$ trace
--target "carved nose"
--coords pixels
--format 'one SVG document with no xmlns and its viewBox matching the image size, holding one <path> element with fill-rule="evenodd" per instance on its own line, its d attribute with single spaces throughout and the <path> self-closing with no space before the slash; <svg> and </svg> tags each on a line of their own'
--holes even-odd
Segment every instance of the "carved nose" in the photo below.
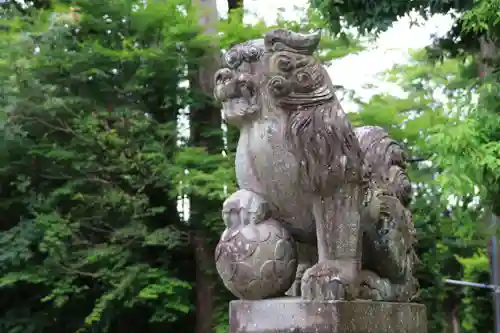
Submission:
<svg viewBox="0 0 500 333">
<path fill-rule="evenodd" d="M 215 84 L 216 85 L 223 84 L 231 80 L 234 76 L 231 70 L 227 68 L 222 68 L 216 72 L 214 76 Z"/>
<path fill-rule="evenodd" d="M 215 83 L 214 96 L 218 101 L 223 102 L 231 99 L 236 97 L 237 93 L 237 87 L 233 72 L 227 68 L 222 68 L 215 73 L 214 78 Z"/>
</svg>

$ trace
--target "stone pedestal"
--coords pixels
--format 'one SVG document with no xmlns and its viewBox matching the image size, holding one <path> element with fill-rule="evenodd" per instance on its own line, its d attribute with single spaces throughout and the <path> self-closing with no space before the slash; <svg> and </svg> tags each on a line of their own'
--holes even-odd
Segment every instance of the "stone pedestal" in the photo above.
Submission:
<svg viewBox="0 0 500 333">
<path fill-rule="evenodd" d="M 298 298 L 285 298 L 254 301 L 237 300 L 230 303 L 230 333 L 378 333 L 427 333 L 427 327 L 426 310 L 424 305 L 412 303 L 397 303 L 362 301 L 337 301 L 327 302 L 305 301 Z"/>
</svg>

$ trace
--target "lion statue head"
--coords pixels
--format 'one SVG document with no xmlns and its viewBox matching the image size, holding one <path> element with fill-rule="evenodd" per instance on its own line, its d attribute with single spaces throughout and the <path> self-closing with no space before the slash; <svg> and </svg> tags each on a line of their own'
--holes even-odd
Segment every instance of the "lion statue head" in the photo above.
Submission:
<svg viewBox="0 0 500 333">
<path fill-rule="evenodd" d="M 303 34 L 281 29 L 266 32 L 263 39 L 252 40 L 235 46 L 228 51 L 225 57 L 226 66 L 216 73 L 214 95 L 222 104 L 225 120 L 230 124 L 240 127 L 245 124 L 267 119 L 278 118 L 285 124 L 284 141 L 290 150 L 301 163 L 301 179 L 304 191 L 321 192 L 330 191 L 341 182 L 360 181 L 362 160 L 359 144 L 350 124 L 334 92 L 334 87 L 326 70 L 314 55 L 318 47 L 321 37 L 320 33 Z"/>
<path fill-rule="evenodd" d="M 320 33 L 303 34 L 281 29 L 266 32 L 263 39 L 251 40 L 233 47 L 225 55 L 225 67 L 219 70 L 215 76 L 215 96 L 222 104 L 225 118 L 228 123 L 238 126 L 243 122 L 262 117 L 274 112 L 285 112 L 289 113 L 300 109 L 305 110 L 331 100 L 334 98 L 333 87 L 326 71 L 320 63 L 313 55 L 320 41 Z"/>
</svg>

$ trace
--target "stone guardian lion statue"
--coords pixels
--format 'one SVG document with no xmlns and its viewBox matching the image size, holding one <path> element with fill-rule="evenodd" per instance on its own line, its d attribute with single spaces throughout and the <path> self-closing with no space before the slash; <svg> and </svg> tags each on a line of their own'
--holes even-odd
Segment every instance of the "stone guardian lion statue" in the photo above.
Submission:
<svg viewBox="0 0 500 333">
<path fill-rule="evenodd" d="M 278 29 L 265 34 L 263 39 L 253 40 L 234 46 L 225 56 L 226 66 L 215 74 L 215 96 L 222 104 L 226 121 L 240 129 L 240 135 L 236 155 L 236 173 L 239 190 L 228 197 L 223 206 L 223 220 L 229 229 L 248 224 L 256 225 L 270 218 L 279 222 L 298 245 L 298 262 L 295 281 L 286 294 L 312 300 L 348 300 L 358 298 L 381 300 L 409 301 L 415 293 L 417 285 L 413 275 L 413 265 L 416 259 L 413 249 L 415 239 L 412 221 L 407 206 L 411 198 L 411 185 L 405 173 L 406 163 L 405 155 L 400 146 L 380 127 L 363 127 L 354 129 L 347 118 L 335 94 L 332 83 L 325 69 L 314 55 L 320 41 L 320 33 L 301 34 L 286 30 Z"/>
</svg>

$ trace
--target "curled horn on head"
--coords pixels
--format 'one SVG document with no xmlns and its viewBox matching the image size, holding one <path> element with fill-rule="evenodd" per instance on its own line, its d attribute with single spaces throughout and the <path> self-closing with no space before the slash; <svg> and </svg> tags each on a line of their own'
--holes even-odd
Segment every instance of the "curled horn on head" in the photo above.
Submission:
<svg viewBox="0 0 500 333">
<path fill-rule="evenodd" d="M 277 29 L 269 32 L 264 35 L 264 41 L 266 50 L 274 52 L 275 51 L 283 51 L 285 50 L 304 54 L 311 55 L 317 48 L 321 38 L 321 32 L 319 31 L 309 34 L 303 34 L 283 29 Z"/>
</svg>

